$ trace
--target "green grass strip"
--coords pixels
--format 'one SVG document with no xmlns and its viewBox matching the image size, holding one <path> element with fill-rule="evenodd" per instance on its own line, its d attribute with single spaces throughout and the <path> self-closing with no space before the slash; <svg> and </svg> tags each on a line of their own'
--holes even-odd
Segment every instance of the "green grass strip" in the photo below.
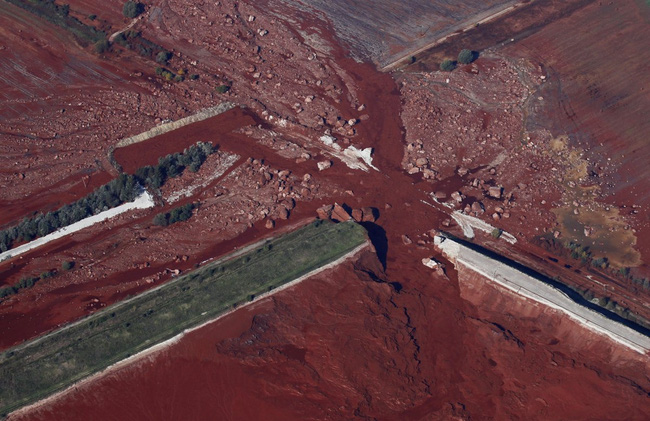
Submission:
<svg viewBox="0 0 650 421">
<path fill-rule="evenodd" d="M 0 354 L 0 414 L 7 414 L 21 407 L 39 400 L 115 363 L 213 318 L 238 305 L 249 301 L 256 295 L 269 291 L 339 258 L 363 243 L 367 238 L 364 228 L 351 222 L 337 224 L 317 220 L 310 225 L 267 242 L 238 257 L 223 259 L 186 274 L 158 288 L 121 303 L 106 308 L 74 324 L 6 351 Z"/>
</svg>

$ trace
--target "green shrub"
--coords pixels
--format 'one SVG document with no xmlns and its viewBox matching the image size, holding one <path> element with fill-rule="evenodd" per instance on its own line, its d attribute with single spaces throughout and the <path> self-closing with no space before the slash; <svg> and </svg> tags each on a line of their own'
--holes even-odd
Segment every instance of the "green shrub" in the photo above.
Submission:
<svg viewBox="0 0 650 421">
<path fill-rule="evenodd" d="M 218 93 L 222 93 L 222 94 L 227 92 L 230 90 L 230 86 L 224 84 L 216 87 L 215 89 Z"/>
<path fill-rule="evenodd" d="M 123 7 L 123 12 L 124 16 L 130 18 L 134 18 L 138 16 L 144 12 L 145 5 L 143 3 L 131 1 L 127 1 Z"/>
<path fill-rule="evenodd" d="M 88 19 L 92 21 L 94 21 L 97 17 L 97 15 L 93 14 L 89 15 L 88 14 Z"/>
<path fill-rule="evenodd" d="M 104 39 L 95 43 L 94 46 L 95 51 L 99 54 L 102 54 L 109 50 L 110 46 L 110 44 L 108 40 Z"/>
<path fill-rule="evenodd" d="M 172 53 L 164 50 L 159 52 L 156 56 L 156 62 L 160 63 L 161 64 L 165 64 L 171 59 L 172 55 Z"/>
<path fill-rule="evenodd" d="M 474 61 L 476 56 L 475 52 L 472 51 L 468 49 L 462 49 L 458 56 L 458 62 L 462 64 L 468 64 Z"/>
<path fill-rule="evenodd" d="M 440 65 L 440 69 L 443 71 L 453 71 L 456 67 L 456 62 L 453 61 L 449 59 L 445 59 Z"/>
<path fill-rule="evenodd" d="M 73 261 L 64 261 L 62 264 L 62 269 L 68 271 L 72 269 L 75 265 L 75 262 Z"/>
<path fill-rule="evenodd" d="M 179 74 L 178 73 L 175 77 L 174 75 L 174 81 L 176 82 L 180 82 L 184 81 L 184 76 Z"/>
<path fill-rule="evenodd" d="M 161 213 L 155 216 L 153 221 L 155 225 L 162 226 L 167 226 L 173 224 L 177 222 L 181 222 L 190 219 L 193 214 L 192 211 L 197 207 L 197 203 L 192 203 L 176 208 L 169 212 L 165 213 Z"/>
<path fill-rule="evenodd" d="M 495 228 L 491 233 L 492 237 L 496 239 L 500 238 L 503 232 L 503 230 L 499 228 Z"/>
<path fill-rule="evenodd" d="M 190 77 L 191 80 L 195 80 L 199 79 L 199 75 L 197 74 L 191 74 Z"/>
</svg>

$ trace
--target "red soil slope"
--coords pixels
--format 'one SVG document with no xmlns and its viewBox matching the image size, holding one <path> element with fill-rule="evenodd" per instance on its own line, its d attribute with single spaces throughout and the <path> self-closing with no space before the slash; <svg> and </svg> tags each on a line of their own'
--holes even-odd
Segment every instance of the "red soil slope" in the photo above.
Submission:
<svg viewBox="0 0 650 421">
<path fill-rule="evenodd" d="M 124 420 L 191 419 L 341 420 L 354 418 L 386 420 L 459 419 L 646 419 L 650 414 L 647 396 L 650 385 L 643 374 L 646 359 L 617 348 L 552 312 L 497 291 L 476 277 L 461 277 L 460 290 L 455 282 L 432 276 L 424 266 L 413 266 L 413 251 L 402 245 L 390 267 L 401 276 L 383 275 L 379 264 L 371 255 L 316 276 L 291 289 L 194 332 L 158 354 L 79 387 L 54 402 L 17 419 L 46 420 L 65 413 L 67 419 L 120 419 Z M 399 293 L 387 284 L 371 281 L 368 272 L 390 280 L 399 279 L 407 283 Z"/>
</svg>

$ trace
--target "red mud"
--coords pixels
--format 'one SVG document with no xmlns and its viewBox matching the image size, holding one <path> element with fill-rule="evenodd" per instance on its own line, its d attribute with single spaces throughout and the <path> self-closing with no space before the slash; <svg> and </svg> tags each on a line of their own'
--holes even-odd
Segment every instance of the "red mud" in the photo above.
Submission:
<svg viewBox="0 0 650 421">
<path fill-rule="evenodd" d="M 433 275 L 419 260 L 435 255 L 428 230 L 440 226 L 447 214 L 420 202 L 440 187 L 452 189 L 458 183 L 451 163 L 444 172 L 447 183 L 427 182 L 403 172 L 404 136 L 417 136 L 407 118 L 402 128 L 400 91 L 390 75 L 381 74 L 368 64 L 357 64 L 337 48 L 323 66 L 339 88 L 316 91 L 328 99 L 319 111 L 293 112 L 290 104 L 310 92 L 294 72 L 320 77 L 286 59 L 286 76 L 274 66 L 270 77 L 233 85 L 233 94 L 246 99 L 258 92 L 267 104 L 250 106 L 262 118 L 287 116 L 288 128 L 273 127 L 273 136 L 289 139 L 314 155 L 303 163 L 279 155 L 279 150 L 257 143 L 244 133 L 224 133 L 218 142 L 222 151 L 264 160 L 264 164 L 247 161 L 193 197 L 213 207 L 185 222 L 163 229 L 150 226 L 151 213 L 123 217 L 75 237 L 74 242 L 52 244 L 50 261 L 73 254 L 81 260 L 79 271 L 20 294 L 1 317 L 2 335 L 12 329 L 4 346 L 56 326 L 53 321 L 73 320 L 83 314 L 94 297 L 106 304 L 149 286 L 141 280 L 171 263 L 184 270 L 209 254 L 218 255 L 269 232 L 260 218 L 249 228 L 246 212 L 256 215 L 267 206 L 274 213 L 284 193 L 311 190 L 297 201 L 288 223 L 275 219 L 280 229 L 311 214 L 323 203 L 344 202 L 352 207 L 373 206 L 380 210 L 379 226 L 368 225 L 380 262 L 372 254 L 320 274 L 249 309 L 242 310 L 190 334 L 161 353 L 85 385 L 25 415 L 22 419 L 114 419 L 353 419 L 405 420 L 492 419 L 647 419 L 650 414 L 646 360 L 624 350 L 518 298 L 495 294 L 489 286 L 470 292 L 465 284 L 480 285 L 480 280 L 458 274 L 447 261 L 448 280 Z M 315 168 L 320 152 L 312 141 L 333 124 L 312 127 L 304 115 L 356 116 L 359 103 L 370 118 L 354 126 L 357 135 L 349 137 L 356 147 L 374 147 L 374 163 L 381 172 L 350 170 L 336 159 L 330 169 L 320 172 Z M 198 17 L 193 26 L 166 11 L 152 26 L 164 42 L 178 35 L 188 54 L 210 60 L 201 50 Z M 274 37 L 276 31 L 288 38 L 284 24 L 253 10 L 257 23 L 272 30 L 261 43 L 268 58 L 287 46 Z M 247 15 L 252 5 L 240 3 L 223 20 L 201 28 L 212 37 L 232 30 L 228 16 Z M 253 48 L 244 37 L 208 48 L 225 54 Z M 499 84 L 512 79 L 506 99 L 521 92 L 512 62 Z M 489 130 L 496 124 L 492 115 L 477 114 L 478 127 Z M 326 25 L 309 20 L 313 30 L 331 41 Z M 293 76 L 297 94 L 265 80 L 280 79 L 289 85 Z M 274 172 L 271 184 L 256 182 L 260 170 Z M 498 93 L 499 88 L 485 82 L 478 95 Z M 47 261 L 34 255 L 25 257 L 35 269 Z M 114 270 L 115 262 L 126 262 L 146 265 Z M 278 169 L 290 169 L 291 175 L 280 184 Z M 313 189 L 299 180 L 308 172 L 312 177 Z M 589 353 L 581 349 L 583 336 L 590 340 Z M 176 263 L 173 256 L 187 253 L 190 259 Z M 22 319 L 10 319 L 6 314 L 30 313 Z M 497 173 L 516 178 L 516 172 L 505 169 Z M 490 63 L 476 63 L 486 75 Z M 520 223 L 521 231 L 534 228 L 531 223 Z M 51 299 L 58 288 L 61 299 Z M 173 11 L 181 6 L 170 1 Z M 529 198 L 518 198 L 524 206 Z"/>
<path fill-rule="evenodd" d="M 111 174 L 103 171 L 98 172 L 92 171 L 74 174 L 42 190 L 33 192 L 28 196 L 19 200 L 11 201 L 0 200 L 0 207 L 2 210 L 0 217 L 0 227 L 5 228 L 19 222 L 22 218 L 27 217 L 32 213 L 46 213 L 58 209 L 66 204 L 71 203 L 83 197 L 97 188 L 108 182 L 113 178 Z"/>
<path fill-rule="evenodd" d="M 613 414 L 608 419 L 645 419 L 650 413 L 646 400 L 648 382 L 638 375 L 645 365 L 636 356 L 618 349 L 547 310 L 493 292 L 492 286 L 469 291 L 464 284 L 479 285 L 483 280 L 463 278 L 460 291 L 462 298 L 480 303 L 480 308 L 462 300 L 454 283 L 433 276 L 422 266 L 412 266 L 412 254 L 405 250 L 391 267 L 401 266 L 401 279 L 408 278 L 408 286 L 398 294 L 387 284 L 373 282 L 361 269 L 383 277 L 378 263 L 364 257 L 355 265 L 349 263 L 316 276 L 249 309 L 242 310 L 190 334 L 162 352 L 82 386 L 71 393 L 19 419 L 43 421 L 64 413 L 68 419 L 161 419 L 165 418 L 242 420 L 247 419 L 288 420 L 369 418 L 381 420 L 462 419 L 591 419 Z M 610 411 L 615 402 L 624 403 L 615 414 Z M 626 376 L 640 382 L 631 386 Z M 577 339 L 575 331 L 585 332 Z"/>
<path fill-rule="evenodd" d="M 155 165 L 160 157 L 179 152 L 199 141 L 210 142 L 214 145 L 219 145 L 222 136 L 233 131 L 249 125 L 254 125 L 256 121 L 251 112 L 240 108 L 234 108 L 223 113 L 199 122 L 197 122 L 141 142 L 115 149 L 114 154 L 115 159 L 125 172 L 133 174 L 137 169 L 149 165 Z"/>
</svg>

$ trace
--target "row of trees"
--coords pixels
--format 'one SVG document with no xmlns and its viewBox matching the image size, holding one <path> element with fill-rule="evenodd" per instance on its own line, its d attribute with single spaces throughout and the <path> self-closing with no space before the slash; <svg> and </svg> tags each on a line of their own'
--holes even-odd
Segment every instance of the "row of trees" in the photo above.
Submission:
<svg viewBox="0 0 650 421">
<path fill-rule="evenodd" d="M 12 286 L 0 288 L 0 299 L 16 294 L 19 290 L 23 289 L 27 289 L 33 287 L 38 281 L 56 276 L 59 272 L 55 269 L 42 272 L 37 278 L 32 276 L 23 278 L 18 282 Z M 72 269 L 74 266 L 74 261 L 64 261 L 62 264 L 62 269 L 67 271 Z"/>
<path fill-rule="evenodd" d="M 79 41 L 83 44 L 88 41 L 92 43 L 98 42 L 106 37 L 105 33 L 90 25 L 86 25 L 70 14 L 70 6 L 67 4 L 58 5 L 52 0 L 31 0 L 27 1 L 19 0 L 6 0 L 9 2 L 37 16 L 65 29 L 77 37 Z"/>
<path fill-rule="evenodd" d="M 51 233 L 60 228 L 70 225 L 83 219 L 128 202 L 133 201 L 144 185 L 153 188 L 160 188 L 168 178 L 173 178 L 181 175 L 186 168 L 193 172 L 197 172 L 203 163 L 215 150 L 210 142 L 199 142 L 185 149 L 182 153 L 170 154 L 159 159 L 158 165 L 140 168 L 135 175 L 123 174 L 73 203 L 66 205 L 55 211 L 24 219 L 16 226 L 0 231 L 0 251 L 4 252 L 12 248 L 15 242 L 20 241 L 28 242 Z"/>
<path fill-rule="evenodd" d="M 83 198 L 52 212 L 38 215 L 32 218 L 25 218 L 16 226 L 0 231 L 0 251 L 4 252 L 10 249 L 16 241 L 23 241 L 28 242 L 51 233 L 58 229 L 72 224 L 86 218 L 135 199 L 140 189 L 134 177 L 123 173 L 117 178 L 93 191 Z"/>
<path fill-rule="evenodd" d="M 193 214 L 193 210 L 198 206 L 196 203 L 190 203 L 174 209 L 172 211 L 156 215 L 153 220 L 154 224 L 161 226 L 167 226 L 179 222 L 185 221 L 191 218 Z"/>
<path fill-rule="evenodd" d="M 136 179 L 144 185 L 150 186 L 154 188 L 158 188 L 162 186 L 168 178 L 174 178 L 182 174 L 186 167 L 193 172 L 197 172 L 210 154 L 214 153 L 215 149 L 210 142 L 197 142 L 197 144 L 193 145 L 186 149 L 181 153 L 170 154 L 160 158 L 157 166 L 146 166 L 137 170 L 135 174 Z"/>
</svg>

